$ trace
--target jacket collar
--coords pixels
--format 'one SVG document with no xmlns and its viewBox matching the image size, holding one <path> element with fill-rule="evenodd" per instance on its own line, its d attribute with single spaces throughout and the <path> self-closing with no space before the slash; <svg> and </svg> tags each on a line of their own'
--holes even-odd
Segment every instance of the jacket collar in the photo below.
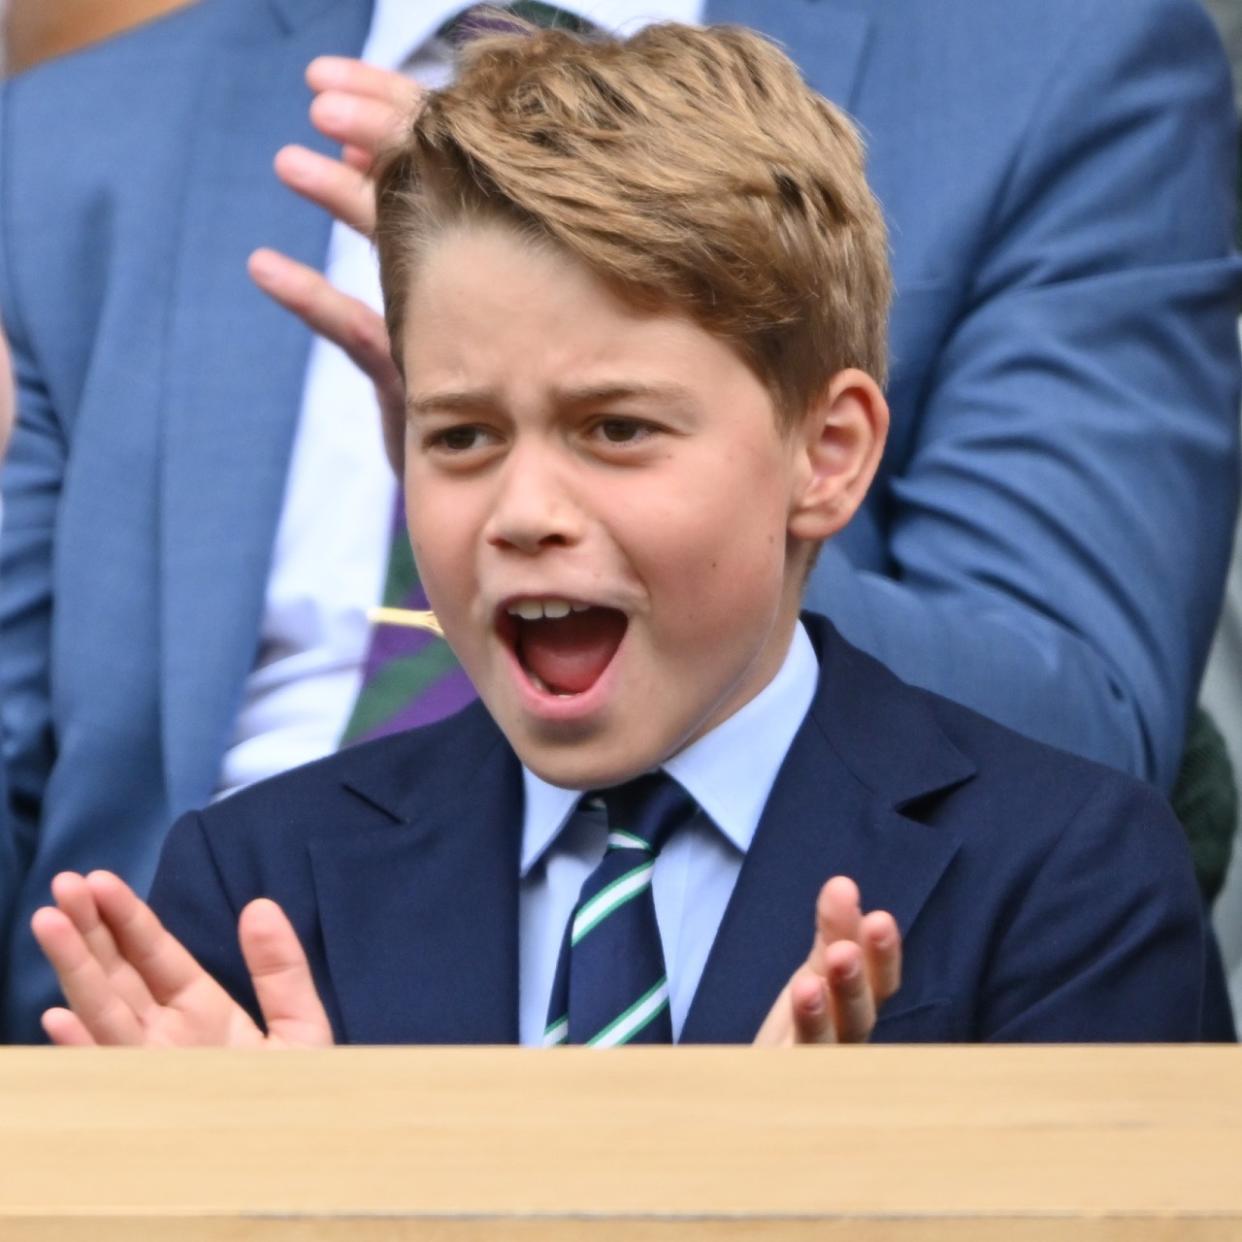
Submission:
<svg viewBox="0 0 1242 1242">
<path fill-rule="evenodd" d="M 821 660 L 817 697 L 785 760 L 724 916 L 681 1036 L 683 1042 L 749 1042 L 771 1005 L 812 944 L 814 901 L 823 882 L 837 873 L 856 880 L 866 909 L 889 909 L 906 936 L 960 845 L 951 831 L 918 822 L 918 803 L 972 778 L 976 768 L 945 734 L 926 695 L 905 685 L 881 665 L 846 643 L 825 619 L 808 614 L 803 617 Z"/>
<path fill-rule="evenodd" d="M 327 963 L 339 1003 L 344 1037 L 354 1043 L 513 1043 L 518 1039 L 518 876 L 521 833 L 521 774 L 516 758 L 482 707 L 476 704 L 443 725 L 410 735 L 406 745 L 377 744 L 359 748 L 346 788 L 390 817 L 391 825 L 348 834 L 337 829 L 309 845 Z"/>
</svg>

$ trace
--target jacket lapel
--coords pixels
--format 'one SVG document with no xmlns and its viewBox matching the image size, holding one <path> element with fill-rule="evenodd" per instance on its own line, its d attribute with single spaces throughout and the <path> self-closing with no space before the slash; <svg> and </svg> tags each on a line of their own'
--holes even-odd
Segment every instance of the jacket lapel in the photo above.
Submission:
<svg viewBox="0 0 1242 1242">
<path fill-rule="evenodd" d="M 707 0 L 703 18 L 707 24 L 741 24 L 763 32 L 781 44 L 798 63 L 808 83 L 818 92 L 848 111 L 852 108 L 858 76 L 862 65 L 870 21 L 864 13 L 844 6 L 837 0 L 780 0 L 779 4 L 765 0 Z"/>
<path fill-rule="evenodd" d="M 313 55 L 359 50 L 369 18 L 369 0 L 255 3 L 228 44 L 217 49 L 200 82 L 199 118 L 181 185 L 169 187 L 181 204 L 180 265 L 173 282 L 162 450 L 160 560 L 162 730 L 172 807 L 201 802 L 211 791 L 245 676 L 252 666 L 273 539 L 281 504 L 310 338 L 298 322 L 259 293 L 246 277 L 246 257 L 257 245 L 275 246 L 312 265 L 321 266 L 330 229 L 328 215 L 301 201 L 277 182 L 270 163 L 279 146 L 291 140 L 327 149 L 309 126 L 303 70 Z"/>
<path fill-rule="evenodd" d="M 814 901 L 823 882 L 835 874 L 848 875 L 858 883 L 865 909 L 882 908 L 892 913 L 906 936 L 959 846 L 955 835 L 917 821 L 918 800 L 969 779 L 975 769 L 944 734 L 925 698 L 847 644 L 820 618 L 805 618 L 820 655 L 821 674 L 817 697 L 788 754 L 742 868 L 685 1025 L 681 1042 L 748 1042 L 812 942 Z"/>
<path fill-rule="evenodd" d="M 328 968 L 339 1004 L 345 1037 L 352 1043 L 516 1043 L 518 1038 L 518 897 L 523 795 L 520 766 L 482 706 L 475 705 L 441 732 L 447 742 L 441 754 L 411 752 L 411 761 L 389 773 L 350 781 L 352 791 L 392 815 L 393 825 L 332 836 L 311 843 L 310 850 Z"/>
</svg>

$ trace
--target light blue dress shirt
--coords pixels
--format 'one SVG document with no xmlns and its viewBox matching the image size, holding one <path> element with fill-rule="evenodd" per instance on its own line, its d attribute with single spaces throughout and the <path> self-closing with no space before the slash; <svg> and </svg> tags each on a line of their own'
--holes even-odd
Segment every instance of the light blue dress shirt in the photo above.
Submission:
<svg viewBox="0 0 1242 1242">
<path fill-rule="evenodd" d="M 659 854 L 653 876 L 653 895 L 670 987 L 670 1009 L 674 1038 L 679 1036 L 725 910 L 779 769 L 815 695 L 820 670 L 810 639 L 800 622 L 783 664 L 771 682 L 736 713 L 662 766 L 697 800 L 700 808 L 691 823 L 676 832 Z M 604 855 L 607 830 L 601 812 L 577 807 L 581 793 L 551 785 L 523 769 L 525 801 L 520 894 L 520 1040 L 523 1045 L 541 1046 L 553 979 L 564 931 L 584 881 Z M 808 948 L 811 940 L 812 912 L 808 910 Z"/>
</svg>

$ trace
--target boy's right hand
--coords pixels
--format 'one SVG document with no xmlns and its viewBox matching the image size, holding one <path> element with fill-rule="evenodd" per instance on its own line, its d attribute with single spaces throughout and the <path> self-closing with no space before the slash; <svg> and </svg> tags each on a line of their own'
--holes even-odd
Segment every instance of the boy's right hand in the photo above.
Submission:
<svg viewBox="0 0 1242 1242">
<path fill-rule="evenodd" d="M 332 1031 L 295 932 L 281 909 L 267 898 L 250 902 L 239 916 L 239 938 L 267 1029 L 266 1034 L 161 924 L 155 914 L 118 876 L 98 870 L 86 876 L 65 871 L 51 884 L 56 906 L 40 908 L 31 919 L 33 933 L 56 972 L 69 1007 L 45 1010 L 42 1026 L 53 1043 L 66 1046 L 127 1045 L 154 1047 L 209 1045 L 236 1047 L 321 1047 L 333 1044 Z"/>
</svg>

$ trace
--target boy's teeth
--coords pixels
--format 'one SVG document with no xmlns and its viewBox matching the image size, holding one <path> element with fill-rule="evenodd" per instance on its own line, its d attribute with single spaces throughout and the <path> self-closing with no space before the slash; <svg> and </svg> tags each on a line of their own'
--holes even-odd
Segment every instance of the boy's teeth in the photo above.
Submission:
<svg viewBox="0 0 1242 1242">
<path fill-rule="evenodd" d="M 532 684 L 538 689 L 543 692 L 553 694 L 554 697 L 563 698 L 575 697 L 572 692 L 564 692 L 552 691 L 548 685 L 536 674 L 532 671 L 528 670 L 527 675 Z"/>
<path fill-rule="evenodd" d="M 578 612 L 588 611 L 591 605 L 574 603 L 561 599 L 548 599 L 546 600 L 523 600 L 507 609 L 508 613 L 526 621 L 532 621 L 544 618 L 558 619 L 569 615 L 571 611 Z"/>
</svg>

